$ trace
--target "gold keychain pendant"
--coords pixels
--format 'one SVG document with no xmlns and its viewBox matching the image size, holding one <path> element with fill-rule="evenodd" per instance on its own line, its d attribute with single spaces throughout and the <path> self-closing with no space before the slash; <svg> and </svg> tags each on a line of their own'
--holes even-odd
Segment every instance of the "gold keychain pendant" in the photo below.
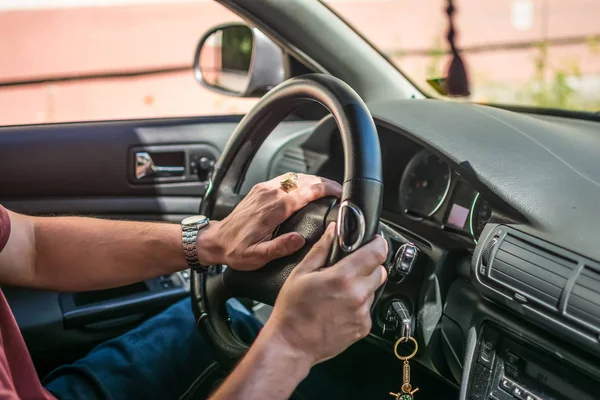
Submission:
<svg viewBox="0 0 600 400">
<path fill-rule="evenodd" d="M 403 361 L 403 383 L 400 392 L 396 393 L 390 391 L 390 395 L 395 397 L 395 400 L 414 400 L 414 393 L 418 391 L 418 387 L 413 389 L 410 383 L 410 367 L 409 360 L 413 358 L 416 354 L 418 350 L 418 344 L 416 340 L 412 337 L 404 338 L 406 337 L 402 337 L 396 341 L 394 348 L 394 352 L 397 358 Z M 400 356 L 398 353 L 398 346 L 402 343 L 409 341 L 409 340 L 413 342 L 415 346 L 414 351 L 410 355 L 406 356 Z"/>
</svg>

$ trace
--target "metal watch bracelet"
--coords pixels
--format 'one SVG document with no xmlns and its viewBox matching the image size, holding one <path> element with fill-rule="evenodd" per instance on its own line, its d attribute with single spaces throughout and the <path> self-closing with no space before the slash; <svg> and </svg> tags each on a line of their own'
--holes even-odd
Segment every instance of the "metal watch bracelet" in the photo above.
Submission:
<svg viewBox="0 0 600 400">
<path fill-rule="evenodd" d="M 198 257 L 197 246 L 198 231 L 208 226 L 210 218 L 200 215 L 185 218 L 181 223 L 182 231 L 182 240 L 185 260 L 190 268 L 201 272 L 206 270 L 206 267 L 201 264 Z"/>
</svg>

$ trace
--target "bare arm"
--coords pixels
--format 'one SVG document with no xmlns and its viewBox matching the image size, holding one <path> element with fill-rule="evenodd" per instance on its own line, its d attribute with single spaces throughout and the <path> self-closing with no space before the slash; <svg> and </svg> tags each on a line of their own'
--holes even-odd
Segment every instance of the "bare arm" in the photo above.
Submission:
<svg viewBox="0 0 600 400">
<path fill-rule="evenodd" d="M 9 212 L 11 220 L 11 233 L 6 247 L 0 254 L 0 282 L 12 285 L 66 291 L 91 290 L 119 286 L 170 273 L 186 268 L 181 241 L 181 228 L 175 224 L 130 222 L 71 217 L 31 217 Z"/>
<path fill-rule="evenodd" d="M 210 400 L 241 400 L 288 399 L 298 385 L 309 373 L 311 366 L 310 360 L 292 349 L 267 325 L 261 331 L 254 343 L 240 363 L 220 387 Z"/>
<path fill-rule="evenodd" d="M 62 291 L 82 291 L 121 286 L 187 268 L 182 249 L 181 228 L 179 224 L 119 221 L 72 217 L 32 217 L 10 212 L 11 228 L 8 244 L 0 254 L 0 284 L 5 284 Z M 302 190 L 289 194 L 279 189 L 279 178 L 256 185 L 253 189 L 231 214 L 222 221 L 211 221 L 208 227 L 199 232 L 197 246 L 201 264 L 226 264 L 239 269 L 254 269 L 259 268 L 273 259 L 295 252 L 305 243 L 300 233 L 291 233 L 269 240 L 274 229 L 294 212 L 313 200 L 326 195 L 340 196 L 342 186 L 329 180 L 307 175 L 300 175 L 300 182 Z"/>
</svg>

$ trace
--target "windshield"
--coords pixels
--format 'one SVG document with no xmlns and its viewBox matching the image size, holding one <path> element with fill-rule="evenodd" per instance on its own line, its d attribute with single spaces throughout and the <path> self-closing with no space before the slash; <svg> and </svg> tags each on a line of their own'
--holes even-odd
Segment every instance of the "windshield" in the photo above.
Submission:
<svg viewBox="0 0 600 400">
<path fill-rule="evenodd" d="M 600 1 L 593 0 L 454 0 L 456 11 L 455 16 L 456 42 L 467 70 L 471 94 L 468 101 L 591 111 L 600 111 Z M 448 22 L 446 14 L 447 0 L 330 0 L 324 2 L 377 48 L 422 90 L 429 95 L 437 94 L 428 80 L 446 77 L 451 57 L 446 37 Z"/>
</svg>

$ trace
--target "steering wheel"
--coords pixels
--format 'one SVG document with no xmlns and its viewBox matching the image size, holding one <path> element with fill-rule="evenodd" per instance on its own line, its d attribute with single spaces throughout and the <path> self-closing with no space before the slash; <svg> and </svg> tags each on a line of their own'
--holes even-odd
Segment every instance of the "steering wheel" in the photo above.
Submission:
<svg viewBox="0 0 600 400">
<path fill-rule="evenodd" d="M 243 297 L 273 305 L 279 291 L 293 269 L 322 235 L 329 221 L 337 220 L 337 236 L 329 257 L 329 266 L 371 240 L 378 231 L 383 192 L 381 151 L 375 124 L 364 102 L 352 88 L 337 78 L 322 74 L 310 74 L 288 80 L 268 92 L 240 122 L 216 164 L 208 189 L 201 206 L 201 213 L 212 219 L 219 219 L 228 215 L 243 197 L 239 192 L 248 166 L 261 145 L 273 129 L 297 106 L 310 101 L 320 103 L 331 113 L 337 124 L 343 142 L 345 173 L 341 203 L 335 198 L 322 198 L 309 204 L 294 214 L 278 227 L 276 235 L 294 231 L 301 233 L 306 240 L 304 247 L 294 254 L 273 261 L 257 271 L 238 271 L 227 267 L 222 274 L 193 272 L 191 279 L 192 305 L 200 331 L 214 348 L 217 359 L 226 365 L 234 363 L 244 355 L 248 348 L 230 329 L 225 301 L 234 297 Z"/>
</svg>

